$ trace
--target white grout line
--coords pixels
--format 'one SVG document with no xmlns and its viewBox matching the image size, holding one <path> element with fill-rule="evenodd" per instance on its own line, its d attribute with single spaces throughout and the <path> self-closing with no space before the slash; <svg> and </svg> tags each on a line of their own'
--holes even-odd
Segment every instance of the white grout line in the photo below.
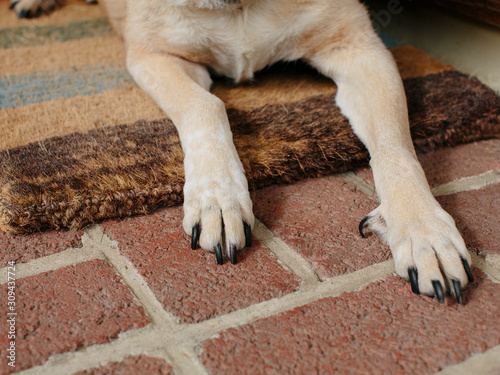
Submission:
<svg viewBox="0 0 500 375">
<path fill-rule="evenodd" d="M 103 255 L 98 247 L 96 247 L 85 232 L 82 237 L 82 242 L 83 246 L 80 248 L 70 248 L 64 251 L 55 254 L 32 260 L 26 263 L 16 264 L 15 269 L 16 267 L 15 273 L 16 279 L 32 276 L 45 272 L 56 270 L 68 266 L 96 259 L 104 259 Z M 0 269 L 0 284 L 7 282 L 7 267 Z"/>
<path fill-rule="evenodd" d="M 267 248 L 272 252 L 285 267 L 291 270 L 294 274 L 300 278 L 302 282 L 302 286 L 307 286 L 316 284 L 320 282 L 320 279 L 310 264 L 305 259 L 278 237 L 261 222 L 257 218 L 255 222 L 254 233 L 255 237 Z"/>
<path fill-rule="evenodd" d="M 496 283 L 500 283 L 500 255 L 493 254 L 489 254 L 484 258 L 472 252 L 470 252 L 472 260 L 472 264 L 477 268 L 484 272 L 490 280 Z"/>
<path fill-rule="evenodd" d="M 496 375 L 500 374 L 500 344 L 490 349 L 483 353 L 473 355 L 465 361 L 455 365 L 447 367 L 434 375 L 473 375 L 477 374 L 486 375 Z"/>
<path fill-rule="evenodd" d="M 171 363 L 174 368 L 175 373 L 179 375 L 208 375 L 208 372 L 200 359 L 198 354 L 195 349 L 195 346 L 192 344 L 193 340 L 182 335 L 176 335 L 177 341 L 176 345 L 170 345 L 164 348 L 170 355 L 173 360 Z"/>
<path fill-rule="evenodd" d="M 352 183 L 355 187 L 366 195 L 371 199 L 380 204 L 380 200 L 378 196 L 374 187 L 359 176 L 353 172 L 347 172 L 340 175 L 345 181 Z"/>
<path fill-rule="evenodd" d="M 441 185 L 435 187 L 431 189 L 434 196 L 438 196 L 449 195 L 457 193 L 466 191 L 479 190 L 489 185 L 493 184 L 500 183 L 500 170 L 492 170 L 476 176 L 472 176 L 463 178 Z"/>
</svg>

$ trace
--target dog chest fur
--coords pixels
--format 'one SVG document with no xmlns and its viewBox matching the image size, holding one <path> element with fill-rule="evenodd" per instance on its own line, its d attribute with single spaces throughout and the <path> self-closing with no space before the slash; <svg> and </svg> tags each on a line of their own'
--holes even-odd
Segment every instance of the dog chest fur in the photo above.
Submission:
<svg viewBox="0 0 500 375">
<path fill-rule="evenodd" d="M 149 3 L 130 1 L 127 5 L 129 9 L 128 35 L 125 39 L 145 45 L 151 51 L 176 55 L 186 60 L 207 66 L 216 74 L 231 77 L 237 82 L 252 79 L 254 72 L 280 60 L 295 60 L 303 57 L 306 47 L 298 41 L 318 27 L 318 21 L 324 18 L 324 12 L 332 12 L 334 2 L 325 2 L 324 6 L 307 6 L 307 1 L 295 0 L 296 6 L 290 12 L 290 4 L 283 4 L 284 0 L 269 1 L 249 0 L 241 5 L 227 9 L 203 9 L 184 6 L 170 6 L 160 2 L 154 2 L 154 11 L 147 12 L 133 8 L 153 6 Z"/>
</svg>

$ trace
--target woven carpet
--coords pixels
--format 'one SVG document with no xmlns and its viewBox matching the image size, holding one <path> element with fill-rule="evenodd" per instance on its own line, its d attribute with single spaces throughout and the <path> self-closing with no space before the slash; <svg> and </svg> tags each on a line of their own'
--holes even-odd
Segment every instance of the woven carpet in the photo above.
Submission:
<svg viewBox="0 0 500 375">
<path fill-rule="evenodd" d="M 149 97 L 136 86 L 125 69 L 123 44 L 111 29 L 99 7 L 74 2 L 49 16 L 34 20 L 19 20 L 8 9 L 8 1 L 0 1 L 0 229 L 17 235 L 49 228 L 78 228 L 103 219 L 147 213 L 161 206 L 182 204 L 183 171 L 182 164 L 183 156 L 175 128 Z M 368 154 L 334 104 L 336 87 L 330 80 L 301 64 L 278 65 L 258 74 L 254 82 L 238 86 L 224 80 L 216 80 L 212 91 L 226 102 L 236 145 L 245 168 L 251 189 L 349 170 L 367 164 Z M 411 47 L 401 46 L 387 39 L 404 80 L 408 100 L 412 135 L 418 152 L 427 152 L 443 147 L 500 136 L 500 98 L 491 90 L 475 79 L 469 77 Z"/>
</svg>

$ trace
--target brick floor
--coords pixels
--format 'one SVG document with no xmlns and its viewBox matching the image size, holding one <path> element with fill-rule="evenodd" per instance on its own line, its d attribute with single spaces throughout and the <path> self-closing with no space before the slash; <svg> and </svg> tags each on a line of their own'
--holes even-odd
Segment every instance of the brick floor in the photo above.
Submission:
<svg viewBox="0 0 500 375">
<path fill-rule="evenodd" d="M 239 254 L 237 265 L 217 266 L 214 254 L 190 249 L 190 238 L 181 229 L 182 207 L 167 208 L 148 215 L 101 223 L 100 227 L 117 245 L 121 255 L 131 263 L 134 269 L 113 265 L 114 259 L 89 261 L 39 274 L 29 261 L 81 246 L 83 231 L 55 231 L 15 237 L 0 232 L 0 257 L 4 263 L 11 260 L 24 264 L 32 276 L 16 280 L 17 338 L 16 371 L 34 367 L 34 374 L 65 373 L 65 362 L 47 362 L 49 356 L 60 353 L 76 353 L 64 360 L 81 370 L 78 374 L 187 374 L 202 373 L 205 367 L 211 374 L 314 373 L 430 374 L 447 366 L 457 364 L 500 344 L 500 331 L 497 321 L 500 308 L 499 255 L 500 184 L 438 197 L 439 202 L 455 219 L 468 247 L 482 257 L 489 255 L 489 278 L 479 269 L 473 268 L 477 280 L 464 292 L 466 305 L 458 305 L 449 297 L 443 305 L 426 297 L 411 294 L 409 284 L 395 276 L 371 276 L 374 282 L 360 289 L 355 272 L 390 258 L 390 251 L 375 235 L 363 240 L 358 233 L 358 222 L 378 205 L 375 201 L 338 175 L 281 186 L 273 186 L 252 193 L 256 217 L 300 256 L 294 259 L 305 273 L 302 262 L 307 262 L 322 280 L 345 275 L 349 276 L 323 283 L 312 277 L 305 285 L 256 237 L 252 247 Z M 441 151 L 421 157 L 432 184 L 439 184 L 498 168 L 499 141 L 488 141 Z M 351 291 L 336 297 L 309 299 L 314 290 L 336 285 L 336 280 L 349 280 Z M 88 245 L 101 260 L 106 257 L 98 246 L 112 246 L 89 230 Z M 101 344 L 104 359 L 117 350 L 122 361 L 93 360 L 92 345 Z M 150 324 L 148 329 L 119 340 L 120 350 L 107 343 L 117 343 L 118 334 Z M 154 312 L 158 305 L 173 314 L 177 321 L 156 324 L 165 316 Z M 0 374 L 12 373 L 3 355 L 0 360 Z M 0 334 L 0 347 L 7 349 L 10 344 L 6 334 Z M 129 282 L 141 282 L 136 271 L 145 279 L 138 292 Z M 1 319 L 0 332 L 8 332 L 8 320 Z M 7 286 L 2 284 L 0 300 L 7 300 Z M 66 265 L 71 263 L 70 254 L 61 254 Z M 133 354 L 127 345 L 135 337 Z M 269 248 L 275 246 L 267 239 L 261 239 Z M 70 358 L 86 358 L 87 365 Z M 355 172 L 370 181 L 364 170 Z M 160 303 L 152 302 L 147 296 L 154 295 Z M 500 360 L 490 358 L 486 361 L 497 363 L 500 369 Z M 145 310 L 156 316 L 150 320 Z"/>
<path fill-rule="evenodd" d="M 167 375 L 174 374 L 171 365 L 162 359 L 142 355 L 138 356 L 133 356 L 125 358 L 123 361 L 110 363 L 104 366 L 74 373 L 73 375 L 106 375 L 110 374 L 119 375 L 152 374 Z"/>
<path fill-rule="evenodd" d="M 286 186 L 271 186 L 255 193 L 254 214 L 260 220 L 279 237 L 300 254 L 311 264 L 322 279 L 351 272 L 388 259 L 391 251 L 375 236 L 365 239 L 361 238 L 358 229 L 359 222 L 378 205 L 339 176 L 332 176 L 300 182 Z"/>
<path fill-rule="evenodd" d="M 131 293 L 122 283 L 112 268 L 104 261 L 96 260 L 17 280 L 16 290 L 17 334 L 16 344 L 17 352 L 16 371 L 42 364 L 52 355 L 58 353 L 76 351 L 91 345 L 107 343 L 117 338 L 119 333 L 145 326 L 149 321 L 142 307 L 138 305 Z M 7 349 L 9 341 L 6 334 L 1 334 L 0 339 L 0 346 Z M 2 354 L 0 361 L 0 371 L 10 370 L 5 363 L 6 357 Z M 8 332 L 7 320 L 3 318 L 0 322 L 0 332 Z M 1 300 L 6 301 L 7 288 L 2 288 L 0 292 Z"/>
<path fill-rule="evenodd" d="M 151 215 L 104 222 L 100 226 L 110 238 L 117 241 L 120 252 L 133 264 L 166 310 L 172 312 L 181 323 L 214 326 L 228 319 L 226 314 L 233 312 L 237 327 L 220 331 L 197 347 L 199 358 L 208 371 L 213 374 L 254 373 L 410 373 L 429 374 L 447 366 L 463 362 L 474 353 L 482 353 L 500 343 L 500 330 L 496 322 L 500 305 L 500 287 L 474 267 L 476 282 L 464 292 L 466 305 L 458 305 L 449 297 L 443 306 L 426 297 L 411 294 L 409 284 L 397 277 L 390 277 L 370 284 L 360 290 L 311 302 L 268 317 L 257 310 L 247 314 L 238 310 L 257 303 L 287 296 L 300 288 L 300 280 L 281 265 L 277 258 L 254 237 L 254 246 L 240 254 L 238 265 L 217 266 L 213 254 L 189 248 L 190 238 L 181 230 L 182 207 L 159 210 Z M 17 308 L 22 314 L 17 327 L 17 370 L 43 365 L 52 354 L 79 351 L 93 345 L 113 342 L 122 332 L 145 326 L 150 320 L 116 271 L 106 261 L 94 260 L 17 280 Z M 324 278 L 350 273 L 389 258 L 389 250 L 374 236 L 363 240 L 356 231 L 359 219 L 376 207 L 376 203 L 338 176 L 300 182 L 289 186 L 274 186 L 254 193 L 255 213 L 274 233 L 296 251 Z M 498 184 L 479 190 L 439 197 L 441 204 L 453 215 L 469 246 L 481 255 L 498 253 L 499 234 L 497 226 L 492 224 L 499 216 Z M 167 359 L 148 356 L 148 345 L 155 345 L 154 340 L 146 339 L 144 354 L 126 357 L 123 361 L 94 366 L 77 374 L 133 373 L 170 374 L 175 372 Z M 81 232 L 47 232 L 22 242 L 33 257 L 80 245 Z M 164 332 L 166 343 L 172 335 L 183 346 L 183 333 Z M 0 362 L 0 373 L 11 373 L 3 356 Z M 0 335 L 0 347 L 9 348 L 6 335 Z M 7 332 L 8 322 L 4 319 L 0 321 L 0 332 Z M 0 299 L 6 300 L 6 288 L 1 288 Z M 190 369 L 177 365 L 182 373 L 191 373 Z M 35 374 L 51 373 L 41 370 Z"/>
<path fill-rule="evenodd" d="M 151 215 L 133 218 L 121 221 L 109 221 L 101 225 L 103 229 L 111 238 L 119 241 L 119 249 L 135 266 L 166 309 L 174 314 L 184 323 L 198 322 L 236 310 L 266 300 L 282 296 L 297 289 L 299 281 L 293 274 L 282 267 L 272 253 L 255 240 L 252 247 L 239 254 L 236 266 L 226 263 L 223 267 L 216 264 L 215 255 L 200 249 L 194 251 L 190 249 L 190 237 L 185 234 L 181 226 L 182 220 L 182 208 L 176 208 L 160 210 Z"/>
<path fill-rule="evenodd" d="M 421 164 L 431 187 L 447 183 L 465 177 L 475 176 L 496 169 L 500 169 L 500 139 L 494 139 L 479 142 L 461 145 L 451 148 L 443 148 L 430 153 L 418 155 Z M 355 172 L 373 186 L 373 179 L 371 171 L 368 167 Z"/>
<path fill-rule="evenodd" d="M 18 264 L 27 262 L 34 259 L 50 255 L 72 248 L 82 247 L 81 238 L 83 231 L 52 231 L 32 234 L 28 235 L 14 236 L 8 234 L 0 230 L 0 267 L 4 267 L 7 261 L 14 261 Z"/>
<path fill-rule="evenodd" d="M 323 299 L 278 315 L 223 332 L 203 345 L 200 350 L 202 360 L 210 374 L 236 374 L 242 369 L 248 374 L 315 374 L 430 374 L 446 366 L 458 363 L 466 359 L 473 353 L 480 353 L 498 344 L 500 340 L 500 325 L 491 323 L 497 320 L 500 309 L 500 285 L 493 283 L 476 270 L 476 286 L 469 288 L 465 294 L 466 305 L 458 305 L 449 300 L 443 306 L 428 297 L 412 295 L 404 281 L 396 277 L 373 283 L 361 291 L 342 294 L 340 297 Z"/>
<path fill-rule="evenodd" d="M 117 245 L 122 255 L 129 260 L 165 309 L 177 317 L 179 323 L 199 325 L 201 331 L 220 324 L 225 327 L 204 338 L 201 345 L 192 347 L 203 365 L 211 374 L 312 373 L 407 373 L 430 374 L 447 366 L 457 364 L 500 344 L 500 330 L 496 323 L 500 306 L 500 286 L 474 267 L 476 281 L 465 292 L 466 305 L 458 305 L 449 297 L 443 306 L 428 297 L 411 294 L 409 284 L 394 276 L 369 284 L 360 290 L 293 306 L 282 313 L 267 315 L 265 303 L 261 309 L 241 310 L 263 301 L 275 306 L 298 290 L 306 297 L 298 277 L 284 267 L 273 253 L 254 238 L 254 245 L 240 254 L 237 265 L 217 266 L 214 254 L 190 249 L 190 238 L 181 229 L 182 207 L 161 209 L 150 215 L 101 223 L 100 227 Z M 119 334 L 151 323 L 141 304 L 131 292 L 123 278 L 106 261 L 94 260 L 17 280 L 16 298 L 18 310 L 16 371 L 44 364 L 52 354 L 78 352 L 93 345 L 115 342 Z M 308 262 L 322 279 L 345 275 L 390 258 L 390 251 L 375 235 L 363 240 L 357 232 L 359 220 L 376 207 L 376 203 L 338 175 L 282 186 L 273 186 L 253 193 L 255 214 L 264 224 Z M 480 255 L 499 255 L 500 230 L 496 224 L 500 216 L 499 183 L 479 190 L 462 192 L 437 198 L 443 206 L 455 219 L 469 248 Z M 196 329 L 185 342 L 183 334 L 165 330 L 161 336 L 169 354 L 162 358 L 150 357 L 148 348 L 158 344 L 145 335 L 143 355 L 132 355 L 119 362 L 101 362 L 76 374 L 174 374 L 169 347 L 196 341 Z M 0 233 L 3 261 L 15 260 L 18 264 L 80 246 L 83 231 L 37 233 L 29 236 L 13 237 Z M 180 373 L 197 373 L 186 361 L 183 349 L 175 349 L 180 357 L 172 356 Z M 473 166 L 474 162 L 455 177 L 484 171 Z M 0 360 L 0 374 L 12 372 L 3 356 Z M 8 349 L 9 341 L 6 335 L 0 335 L 0 346 Z M 0 323 L 0 332 L 8 332 L 8 322 L 4 318 Z M 0 299 L 7 300 L 5 283 L 0 293 Z M 486 159 L 489 167 L 496 167 L 494 159 Z M 52 373 L 48 370 L 40 369 L 35 374 Z M 468 145 L 469 153 L 479 146 Z M 440 182 L 456 178 L 449 175 Z"/>
</svg>

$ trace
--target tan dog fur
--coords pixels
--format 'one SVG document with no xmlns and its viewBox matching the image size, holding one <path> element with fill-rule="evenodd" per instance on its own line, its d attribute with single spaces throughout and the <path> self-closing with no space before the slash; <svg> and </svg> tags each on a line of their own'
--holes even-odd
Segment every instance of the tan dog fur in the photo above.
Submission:
<svg viewBox="0 0 500 375">
<path fill-rule="evenodd" d="M 245 245 L 244 221 L 253 227 L 254 219 L 246 178 L 234 146 L 224 103 L 210 93 L 211 73 L 228 76 L 238 82 L 252 78 L 254 72 L 277 61 L 302 59 L 333 79 L 338 86 L 337 103 L 359 137 L 369 150 L 376 188 L 381 201 L 380 206 L 370 214 L 369 226 L 389 243 L 395 262 L 396 273 L 409 280 L 409 267 L 418 270 L 418 284 L 420 292 L 432 296 L 437 293 L 432 281 L 439 281 L 444 288 L 455 295 L 451 280 L 458 280 L 463 288 L 469 282 L 460 258 L 470 263 L 470 256 L 452 218 L 439 205 L 432 195 L 422 169 L 417 159 L 410 136 L 406 102 L 402 82 L 392 57 L 373 30 L 366 9 L 356 0 L 244 0 L 238 1 L 216 0 L 105 0 L 104 4 L 113 25 L 123 35 L 127 49 L 127 66 L 138 85 L 152 97 L 176 125 L 185 154 L 184 229 L 190 236 L 196 223 L 201 226 L 200 247 L 212 251 L 221 243 L 228 256 L 231 248 L 242 249 Z"/>
</svg>

